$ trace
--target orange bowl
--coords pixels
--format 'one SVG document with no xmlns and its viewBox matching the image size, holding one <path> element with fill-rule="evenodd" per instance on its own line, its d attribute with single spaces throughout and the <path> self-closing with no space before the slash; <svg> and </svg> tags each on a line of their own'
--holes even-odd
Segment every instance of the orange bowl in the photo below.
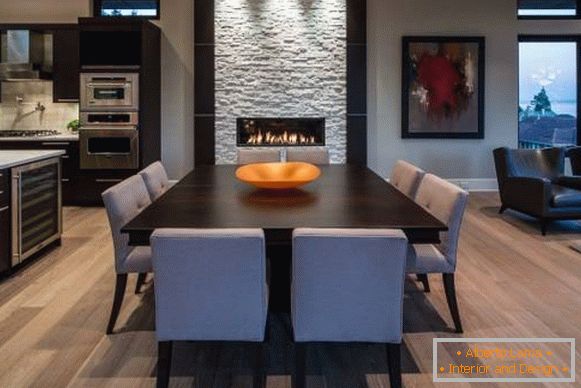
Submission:
<svg viewBox="0 0 581 388">
<path fill-rule="evenodd" d="M 299 187 L 309 183 L 317 179 L 321 173 L 320 169 L 316 166 L 308 163 L 300 162 L 289 162 L 287 163 L 262 163 L 245 165 L 237 169 L 236 176 L 239 180 L 259 188 L 270 189 L 290 189 Z"/>
</svg>

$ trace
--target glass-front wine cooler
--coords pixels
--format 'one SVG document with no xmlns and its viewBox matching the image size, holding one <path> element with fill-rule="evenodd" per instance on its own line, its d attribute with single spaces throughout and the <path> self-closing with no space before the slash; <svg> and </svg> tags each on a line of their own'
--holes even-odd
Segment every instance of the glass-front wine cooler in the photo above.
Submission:
<svg viewBox="0 0 581 388">
<path fill-rule="evenodd" d="M 17 265 L 51 243 L 59 239 L 62 232 L 61 180 L 60 159 L 56 158 L 12 168 L 12 264 Z"/>
</svg>

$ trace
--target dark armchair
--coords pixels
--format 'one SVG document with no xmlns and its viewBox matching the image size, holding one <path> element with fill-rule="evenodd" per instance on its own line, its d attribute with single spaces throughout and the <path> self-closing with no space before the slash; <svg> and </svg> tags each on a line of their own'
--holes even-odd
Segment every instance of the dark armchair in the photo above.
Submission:
<svg viewBox="0 0 581 388">
<path fill-rule="evenodd" d="M 512 209 L 540 219 L 542 235 L 546 234 L 548 223 L 553 220 L 576 219 L 581 219 L 581 176 L 563 176 L 566 150 L 562 148 L 549 148 L 537 150 L 500 148 L 494 150 L 494 156 L 501 201 L 501 213 L 508 209 Z"/>
<path fill-rule="evenodd" d="M 571 164 L 572 174 L 576 176 L 581 176 L 581 147 L 571 147 L 566 150 L 566 155 L 569 159 Z"/>
</svg>

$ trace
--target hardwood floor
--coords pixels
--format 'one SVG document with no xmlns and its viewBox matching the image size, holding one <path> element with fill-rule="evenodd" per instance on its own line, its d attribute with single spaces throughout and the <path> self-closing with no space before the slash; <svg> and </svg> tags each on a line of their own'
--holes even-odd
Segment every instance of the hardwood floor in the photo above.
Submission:
<svg viewBox="0 0 581 388">
<path fill-rule="evenodd" d="M 141 295 L 134 295 L 136 275 L 130 277 L 115 335 L 105 336 L 114 287 L 113 250 L 104 209 L 66 208 L 65 213 L 65 230 L 62 246 L 0 283 L 0 387 L 102 387 L 138 387 L 154 385 L 157 350 L 154 332 L 153 297 L 150 277 Z M 570 243 L 581 239 L 581 222 L 563 222 L 554 224 L 545 238 L 541 236 L 536 221 L 509 211 L 502 215 L 497 214 L 499 203 L 495 193 L 471 194 L 461 239 L 456 283 L 465 337 L 573 337 L 581 341 L 581 255 L 569 248 Z M 402 358 L 404 387 L 432 387 L 432 338 L 437 337 L 456 337 L 447 305 L 440 276 L 430 276 L 431 293 L 425 294 L 421 283 L 410 277 L 406 287 L 404 331 L 405 335 Z M 182 343 L 175 345 L 171 386 L 224 387 L 250 387 L 252 383 L 253 348 L 242 345 L 201 345 Z M 384 346 L 370 345 L 342 346 L 310 346 L 306 354 L 309 387 L 389 387 Z M 268 387 L 289 387 L 292 367 L 292 345 L 289 341 L 287 317 L 278 314 L 272 320 L 271 340 L 267 348 Z M 479 387 L 506 386 L 522 387 L 522 384 L 474 384 Z M 469 384 L 454 384 L 461 388 Z M 553 384 L 547 386 L 574 386 Z"/>
</svg>

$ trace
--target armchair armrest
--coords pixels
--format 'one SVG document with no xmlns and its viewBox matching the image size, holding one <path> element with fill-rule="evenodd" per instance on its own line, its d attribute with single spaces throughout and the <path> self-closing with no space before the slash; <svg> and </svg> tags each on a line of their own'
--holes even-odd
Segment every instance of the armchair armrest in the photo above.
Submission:
<svg viewBox="0 0 581 388">
<path fill-rule="evenodd" d="M 552 183 L 548 178 L 532 177 L 510 177 L 505 180 L 501 194 L 503 205 L 522 211 L 529 213 L 536 216 L 542 216 L 548 208 L 552 193 Z"/>
<path fill-rule="evenodd" d="M 567 187 L 572 189 L 581 190 L 581 176 L 561 176 L 556 179 L 555 179 L 554 183 L 562 186 Z"/>
</svg>

